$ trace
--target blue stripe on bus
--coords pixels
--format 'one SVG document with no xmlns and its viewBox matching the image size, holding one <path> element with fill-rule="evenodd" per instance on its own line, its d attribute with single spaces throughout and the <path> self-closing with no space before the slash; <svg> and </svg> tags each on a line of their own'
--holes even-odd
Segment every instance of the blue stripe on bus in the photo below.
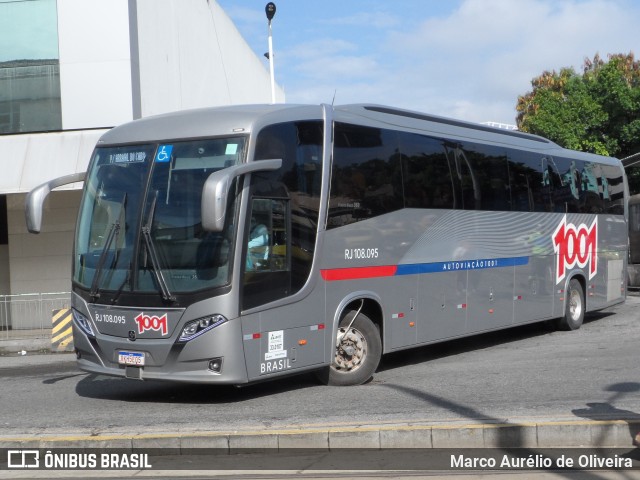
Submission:
<svg viewBox="0 0 640 480">
<path fill-rule="evenodd" d="M 511 257 L 513 258 L 481 259 L 441 262 L 416 264 L 399 264 L 395 275 L 407 275 L 431 273 L 458 271 L 475 270 L 493 268 L 509 267 L 525 265 L 529 263 L 529 257 Z"/>
</svg>

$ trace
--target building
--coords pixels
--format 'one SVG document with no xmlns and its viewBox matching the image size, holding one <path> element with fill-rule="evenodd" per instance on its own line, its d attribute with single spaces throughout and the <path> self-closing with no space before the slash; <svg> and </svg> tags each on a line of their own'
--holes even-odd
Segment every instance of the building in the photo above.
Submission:
<svg viewBox="0 0 640 480">
<path fill-rule="evenodd" d="M 62 175 L 85 171 L 93 148 L 98 138 L 110 127 L 141 117 L 188 108 L 233 104 L 267 103 L 271 101 L 270 75 L 265 60 L 255 55 L 215 0 L 0 0 L 0 210 L 0 295 L 70 291 L 71 248 L 82 183 L 52 193 L 46 202 L 42 234 L 27 234 L 24 217 L 25 194 L 35 186 Z M 276 100 L 284 101 L 283 89 L 276 88 Z"/>
</svg>

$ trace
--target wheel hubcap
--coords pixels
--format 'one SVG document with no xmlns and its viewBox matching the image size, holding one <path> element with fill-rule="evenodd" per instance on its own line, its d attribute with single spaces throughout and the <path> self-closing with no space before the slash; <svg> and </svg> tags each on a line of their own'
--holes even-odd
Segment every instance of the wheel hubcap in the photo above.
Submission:
<svg viewBox="0 0 640 480">
<path fill-rule="evenodd" d="M 575 321 L 579 319 L 582 313 L 582 303 L 580 294 L 577 290 L 572 290 L 570 295 L 569 302 L 569 310 L 571 318 Z"/>
<path fill-rule="evenodd" d="M 338 331 L 337 339 L 340 343 L 337 345 L 334 366 L 337 370 L 344 371 L 353 371 L 360 367 L 363 363 L 366 356 L 367 343 L 365 337 L 356 328 L 350 328 L 348 332 L 343 326 Z"/>
</svg>

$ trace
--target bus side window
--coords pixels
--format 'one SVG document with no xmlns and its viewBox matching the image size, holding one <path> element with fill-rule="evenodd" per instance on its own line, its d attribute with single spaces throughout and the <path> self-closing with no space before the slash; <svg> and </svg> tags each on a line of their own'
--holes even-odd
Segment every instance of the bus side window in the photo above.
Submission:
<svg viewBox="0 0 640 480">
<path fill-rule="evenodd" d="M 613 214 L 623 214 L 624 210 L 624 183 L 623 174 L 620 168 L 612 165 L 603 165 L 600 166 L 603 173 L 602 183 L 603 181 L 603 196 L 606 191 L 608 197 L 604 199 L 606 213 Z"/>
<path fill-rule="evenodd" d="M 397 133 L 389 130 L 339 123 L 335 123 L 335 141 L 330 199 L 330 210 L 327 228 L 331 228 L 345 225 L 395 211 L 403 208 L 400 156 Z"/>
<path fill-rule="evenodd" d="M 454 207 L 453 177 L 442 141 L 420 135 L 402 132 L 400 136 L 400 146 L 402 157 L 402 175 L 404 183 L 404 208 L 437 208 L 448 209 Z"/>
<path fill-rule="evenodd" d="M 539 156 L 522 151 L 513 149 L 508 151 L 509 168 L 512 203 L 512 209 L 515 211 L 532 211 L 543 212 L 548 211 L 548 206 L 545 202 L 546 197 L 542 173 L 540 169 Z"/>
<path fill-rule="evenodd" d="M 480 209 L 482 192 L 481 192 L 477 177 L 470 164 L 469 159 L 462 147 L 459 143 L 449 142 L 445 142 L 445 149 L 449 161 L 453 168 L 454 185 L 456 194 L 455 205 L 456 209 L 471 210 Z"/>
<path fill-rule="evenodd" d="M 564 182 L 558 171 L 554 157 L 547 156 L 540 159 L 542 177 L 543 193 L 543 199 L 545 207 L 545 211 L 554 212 L 566 212 L 565 191 L 565 187 Z"/>
<path fill-rule="evenodd" d="M 505 150 L 501 148 L 487 145 L 479 145 L 463 144 L 464 153 L 472 178 L 472 187 L 480 190 L 480 195 L 474 195 L 475 201 L 475 209 L 494 211 L 506 211 L 511 210 L 511 198 L 509 173 L 507 159 Z"/>
<path fill-rule="evenodd" d="M 604 204 L 603 199 L 600 193 L 599 185 L 600 175 L 600 169 L 597 164 L 590 162 L 584 162 L 581 173 L 581 190 L 584 196 L 582 210 L 585 213 L 604 213 Z"/>
</svg>

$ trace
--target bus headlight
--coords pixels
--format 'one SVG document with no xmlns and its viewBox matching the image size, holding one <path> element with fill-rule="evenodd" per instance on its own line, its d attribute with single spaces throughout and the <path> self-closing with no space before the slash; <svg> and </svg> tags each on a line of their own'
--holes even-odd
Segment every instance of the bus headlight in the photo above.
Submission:
<svg viewBox="0 0 640 480">
<path fill-rule="evenodd" d="M 75 322 L 78 327 L 86 334 L 92 337 L 96 336 L 95 335 L 92 329 L 91 325 L 89 321 L 85 316 L 75 309 L 72 309 L 72 315 Z"/>
<path fill-rule="evenodd" d="M 187 342 L 226 322 L 227 320 L 224 316 L 218 314 L 209 316 L 194 320 L 186 323 L 178 340 L 180 342 Z"/>
</svg>

